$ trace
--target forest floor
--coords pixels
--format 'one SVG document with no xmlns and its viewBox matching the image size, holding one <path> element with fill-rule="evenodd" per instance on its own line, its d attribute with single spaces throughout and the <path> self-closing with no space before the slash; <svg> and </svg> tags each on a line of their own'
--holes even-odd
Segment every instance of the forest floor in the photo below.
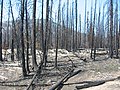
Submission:
<svg viewBox="0 0 120 90">
<path fill-rule="evenodd" d="M 80 84 L 80 82 L 87 81 L 96 81 L 113 79 L 115 80 L 111 80 L 99 85 L 81 89 L 77 89 L 80 90 L 120 90 L 120 80 L 118 79 L 114 79 L 120 76 L 120 63 L 119 59 L 111 59 L 106 55 L 100 55 L 96 57 L 96 61 L 94 61 L 89 58 L 90 56 L 90 55 L 89 51 L 75 52 L 75 54 L 72 53 L 65 50 L 59 50 L 58 53 L 58 68 L 54 68 L 55 54 L 55 50 L 50 50 L 48 53 L 48 61 L 47 66 L 41 73 L 34 81 L 35 85 L 33 84 L 31 88 L 30 89 L 34 88 L 34 90 L 49 90 L 49 88 L 50 88 L 63 77 L 73 68 L 72 64 L 73 61 L 75 71 L 76 70 L 82 70 L 81 72 L 74 76 L 69 79 L 65 82 L 63 88 L 60 90 L 77 90 L 76 88 L 76 86 L 81 86 L 85 83 Z M 21 66 L 20 61 L 13 61 L 15 62 L 10 61 L 6 61 L 4 62 L 0 62 L 0 90 L 26 90 L 27 87 L 31 81 L 34 73 L 35 72 L 31 72 L 29 76 L 25 77 L 22 77 L 22 70 Z M 38 59 L 37 57 L 38 62 L 40 62 L 40 58 L 38 54 Z M 30 59 L 31 61 L 31 57 L 30 55 Z M 32 68 L 30 68 L 31 70 L 32 71 Z M 71 61 L 72 59 L 72 62 Z"/>
</svg>

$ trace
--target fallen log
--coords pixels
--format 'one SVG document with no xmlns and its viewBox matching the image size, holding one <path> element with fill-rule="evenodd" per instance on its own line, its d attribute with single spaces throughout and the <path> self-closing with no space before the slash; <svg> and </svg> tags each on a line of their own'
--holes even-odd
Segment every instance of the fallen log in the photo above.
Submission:
<svg viewBox="0 0 120 90">
<path fill-rule="evenodd" d="M 27 87 L 29 85 L 27 84 L 20 84 L 8 83 L 0 83 L 0 86 L 4 86 L 13 87 Z M 51 86 L 53 84 L 31 84 L 38 87 L 38 86 L 42 87 L 40 86 Z"/>
<path fill-rule="evenodd" d="M 55 90 L 57 87 L 57 90 L 61 90 L 61 89 L 64 85 L 65 82 L 69 80 L 67 79 L 69 79 L 74 76 L 78 74 L 78 73 L 82 71 L 83 70 L 77 70 L 74 72 L 72 71 L 67 74 L 59 81 L 52 87 L 48 90 Z"/>
<path fill-rule="evenodd" d="M 35 74 L 34 75 L 31 81 L 26 90 L 29 90 L 30 88 L 30 87 L 34 81 L 38 73 L 41 73 L 43 64 L 42 60 L 41 63 L 38 67 Z"/>
<path fill-rule="evenodd" d="M 72 73 L 71 74 L 68 78 L 65 78 L 67 79 L 63 82 L 65 82 L 70 78 L 76 75 L 82 71 L 83 70 L 77 70 Z"/>
<path fill-rule="evenodd" d="M 76 86 L 76 88 L 77 90 L 85 88 L 87 88 L 100 85 L 105 83 L 105 81 L 93 81 L 95 82 L 84 83 L 84 85 Z"/>
<path fill-rule="evenodd" d="M 54 90 L 63 83 L 63 81 L 75 70 L 73 69 L 68 73 L 60 80 L 54 85 L 48 90 Z"/>
<path fill-rule="evenodd" d="M 64 83 L 68 81 L 68 79 L 69 79 L 74 76 L 78 74 L 78 73 L 82 71 L 83 70 L 77 70 L 74 72 L 68 77 L 64 80 L 65 81 L 61 83 L 60 86 L 59 85 L 57 90 L 61 90 L 64 85 Z"/>
<path fill-rule="evenodd" d="M 82 84 L 80 85 L 75 87 L 77 90 L 91 87 L 101 85 L 109 81 L 113 81 L 119 79 L 119 77 L 115 78 L 106 80 L 92 81 L 85 81 L 77 83 L 78 84 Z M 66 83 L 66 85 L 67 85 L 67 84 Z M 70 84 L 69 83 L 69 85 L 70 85 Z"/>
</svg>

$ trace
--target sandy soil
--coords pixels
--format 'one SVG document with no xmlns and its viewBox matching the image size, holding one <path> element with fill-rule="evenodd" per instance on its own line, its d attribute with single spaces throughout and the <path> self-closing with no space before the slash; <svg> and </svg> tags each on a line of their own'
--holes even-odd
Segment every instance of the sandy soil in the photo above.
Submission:
<svg viewBox="0 0 120 90">
<path fill-rule="evenodd" d="M 42 73 L 43 75 L 39 81 L 35 81 L 38 83 L 43 84 L 54 84 L 67 73 L 72 66 L 71 61 L 68 60 L 71 59 L 75 65 L 77 67 L 74 69 L 80 69 L 83 71 L 81 72 L 75 76 L 69 79 L 65 84 L 72 83 L 74 83 L 75 84 L 70 85 L 64 85 L 62 89 L 63 90 L 75 90 L 75 86 L 79 86 L 81 84 L 76 84 L 75 83 L 85 81 L 104 80 L 105 80 L 118 77 L 119 75 L 120 77 L 120 68 L 119 59 L 111 59 L 107 58 L 107 55 L 101 56 L 97 56 L 96 61 L 93 61 L 89 58 L 90 56 L 89 50 L 85 51 L 77 52 L 75 53 L 80 57 L 78 57 L 71 52 L 65 51 L 67 50 L 62 50 L 60 49 L 58 53 L 58 63 L 59 71 L 58 69 L 54 69 L 55 51 L 56 50 L 49 50 L 48 57 L 48 59 L 50 63 L 48 63 L 48 65 L 50 67 L 45 68 L 49 70 L 45 71 L 45 69 Z M 30 83 L 32 76 L 31 76 L 24 78 L 22 77 L 22 73 L 21 62 L 19 61 L 11 62 L 10 60 L 9 62 L 5 61 L 6 62 L 0 62 L 0 90 L 24 90 L 29 83 Z M 120 81 L 118 80 L 113 80 L 115 81 L 110 81 L 98 86 L 91 87 L 83 89 L 81 90 L 119 90 L 120 86 Z M 35 87 L 35 90 L 50 90 L 48 89 L 52 86 L 42 86 L 42 88 L 40 87 Z M 8 86 L 3 86 L 3 84 L 22 85 L 24 86 L 15 86 L 17 87 L 6 85 Z M 38 62 L 42 61 L 40 59 L 39 52 L 37 56 Z M 81 60 L 82 57 L 82 59 L 86 58 L 86 61 Z M 30 65 L 31 63 L 31 55 L 30 57 Z M 103 52 L 97 52 L 101 54 Z M 32 70 L 31 67 L 30 69 Z M 8 83 L 3 83 L 6 82 Z M 33 74 L 32 72 L 31 74 Z"/>
</svg>

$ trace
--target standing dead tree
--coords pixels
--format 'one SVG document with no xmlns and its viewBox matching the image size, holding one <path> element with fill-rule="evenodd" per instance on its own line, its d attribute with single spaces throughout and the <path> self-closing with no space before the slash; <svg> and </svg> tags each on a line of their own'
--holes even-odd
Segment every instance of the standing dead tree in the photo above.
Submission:
<svg viewBox="0 0 120 90">
<path fill-rule="evenodd" d="M 53 23 L 52 18 L 52 14 L 53 4 L 53 0 L 51 0 L 50 13 L 50 21 L 49 34 L 49 39 L 48 37 L 49 41 L 48 39 L 49 43 L 49 48 L 52 48 L 53 47 L 52 38 L 52 32 L 53 34 L 52 29 L 52 21 Z"/>
<path fill-rule="evenodd" d="M 79 28 L 79 48 L 81 48 L 81 13 L 79 16 L 79 25 L 80 23 Z"/>
<path fill-rule="evenodd" d="M 87 4 L 87 0 L 85 0 L 85 11 L 84 15 L 85 13 L 84 20 L 84 48 L 86 48 L 86 14 Z"/>
<path fill-rule="evenodd" d="M 22 45 L 21 50 L 22 54 L 21 52 L 22 56 L 21 54 L 22 60 L 22 66 L 23 76 L 26 76 L 27 74 L 25 66 L 25 59 L 24 46 L 24 37 L 23 33 L 24 25 L 24 5 L 25 1 L 23 0 L 21 2 L 21 30 L 20 28 L 21 34 L 21 47 Z"/>
<path fill-rule="evenodd" d="M 26 69 L 28 73 L 30 72 L 29 67 L 29 40 L 28 27 L 28 17 L 27 4 L 27 0 L 25 2 L 25 10 L 26 16 L 24 17 L 26 17 L 25 21 L 26 25 L 26 42 L 27 40 L 26 45 Z"/>
<path fill-rule="evenodd" d="M 42 52 L 44 49 L 44 35 L 43 22 L 43 14 L 44 10 L 43 12 L 44 4 L 44 0 L 42 0 L 42 11 L 41 15 L 42 13 L 41 24 L 41 32 L 42 40 L 41 38 L 42 42 L 41 40 L 42 44 Z"/>
<path fill-rule="evenodd" d="M 45 33 L 45 37 L 43 38 L 45 38 L 44 45 L 43 56 L 43 60 L 46 67 L 47 59 L 47 53 L 48 49 L 47 51 L 48 47 L 47 43 L 48 41 L 48 32 L 49 18 L 49 0 L 47 0 L 46 3 L 46 22 L 44 23 L 46 23 L 45 27 L 46 27 Z"/>
<path fill-rule="evenodd" d="M 32 62 L 34 70 L 38 69 L 37 68 L 36 54 L 36 4 L 37 0 L 34 0 L 33 3 L 33 11 L 32 24 L 32 30 L 33 28 L 32 33 Z"/>
<path fill-rule="evenodd" d="M 74 2 L 72 2 L 72 41 L 73 39 L 72 43 L 72 47 L 73 51 L 75 51 L 75 47 L 74 34 Z"/>
<path fill-rule="evenodd" d="M 59 0 L 58 13 L 58 17 L 57 26 L 57 30 L 56 35 L 57 33 L 56 38 L 57 38 L 56 43 L 56 50 L 55 63 L 55 68 L 57 68 L 57 60 L 58 48 L 58 40 L 59 42 L 58 38 L 59 40 L 58 35 L 58 29 L 61 29 L 59 28 L 60 24 L 60 12 L 61 8 L 60 10 L 61 6 L 61 0 Z"/>
<path fill-rule="evenodd" d="M 16 28 L 15 27 L 15 22 L 14 18 L 13 13 L 11 2 L 11 0 L 9 0 L 11 13 L 12 15 L 12 20 L 13 18 L 12 23 L 13 27 L 12 30 L 12 34 L 11 47 L 11 60 L 14 61 L 14 32 Z M 13 28 L 14 28 L 14 29 L 13 30 Z"/>
<path fill-rule="evenodd" d="M 68 28 L 69 20 L 68 22 L 69 16 L 68 18 L 69 10 L 69 0 L 67 0 L 67 10 L 66 14 L 67 12 L 66 16 L 67 20 L 65 21 L 67 22 L 66 29 L 66 33 L 65 42 L 66 40 L 65 44 L 66 48 L 64 49 L 69 50 L 68 45 L 69 47 L 68 43 L 69 45 L 68 33 L 69 32 Z"/>
<path fill-rule="evenodd" d="M 110 16 L 110 41 L 109 39 L 110 43 L 110 48 L 109 46 L 110 50 L 109 48 L 110 52 L 109 50 L 110 54 L 109 52 L 111 58 L 113 58 L 113 0 L 110 0 L 110 12 L 109 10 Z"/>
<path fill-rule="evenodd" d="M 3 0 L 1 0 L 1 12 L 0 16 L 1 14 L 0 18 L 1 16 L 0 21 L 0 61 L 3 61 L 2 56 L 2 23 L 3 11 Z"/>
<path fill-rule="evenodd" d="M 77 31 L 78 33 L 77 28 L 77 18 L 78 20 L 77 15 L 77 11 L 78 13 L 77 6 L 77 0 L 75 0 L 75 6 L 76 18 L 76 35 L 75 39 L 76 41 L 75 42 L 76 46 L 75 47 L 75 51 L 76 51 L 78 47 L 78 43 L 76 42 L 78 42 L 77 37 Z"/>
<path fill-rule="evenodd" d="M 115 15 L 115 23 L 114 21 L 115 25 L 116 37 L 116 38 L 115 42 L 116 40 L 115 45 L 116 57 L 117 58 L 119 58 L 118 54 L 119 44 L 119 40 L 118 27 L 118 5 L 117 0 L 116 0 L 116 4 Z"/>
<path fill-rule="evenodd" d="M 94 27 L 95 29 L 95 24 L 96 12 L 96 6 L 97 0 L 95 0 L 95 4 L 94 15 L 93 23 L 92 32 L 92 37 L 91 50 L 91 57 L 92 59 L 93 49 L 94 47 L 94 61 L 95 59 L 95 55 L 96 51 L 95 40 L 94 39 L 95 35 L 93 34 L 95 34 Z"/>
</svg>

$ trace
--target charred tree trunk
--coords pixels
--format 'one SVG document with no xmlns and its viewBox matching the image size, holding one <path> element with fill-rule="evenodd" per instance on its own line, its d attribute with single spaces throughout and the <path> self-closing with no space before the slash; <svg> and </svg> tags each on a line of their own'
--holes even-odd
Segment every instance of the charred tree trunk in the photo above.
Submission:
<svg viewBox="0 0 120 90">
<path fill-rule="evenodd" d="M 41 23 L 41 27 L 42 39 L 42 52 L 44 49 L 44 35 L 43 22 L 43 13 L 44 11 L 43 10 L 44 6 L 43 8 L 44 4 L 44 0 L 42 0 L 42 18 Z"/>
<path fill-rule="evenodd" d="M 115 46 L 116 44 L 116 49 L 115 47 L 116 51 L 116 58 L 119 58 L 118 54 L 119 44 L 119 40 L 118 27 L 118 5 L 117 0 L 116 0 L 116 4 L 115 17 L 115 23 L 116 35 L 116 41 L 115 39 L 116 43 Z"/>
<path fill-rule="evenodd" d="M 76 17 L 76 38 L 75 36 L 76 43 L 74 44 L 76 44 L 75 51 L 76 51 L 78 47 L 78 43 L 77 42 L 78 42 L 77 37 L 77 31 L 78 33 L 77 28 L 77 11 L 78 13 L 77 6 L 77 0 L 75 0 L 75 5 L 76 3 L 75 7 Z"/>
<path fill-rule="evenodd" d="M 81 48 L 81 13 L 79 16 L 79 22 L 80 26 L 79 27 L 80 30 L 79 35 L 80 33 L 79 38 L 80 38 L 79 43 L 79 48 Z"/>
<path fill-rule="evenodd" d="M 113 0 L 110 0 L 110 48 L 109 46 L 110 50 L 110 57 L 113 58 Z"/>
<path fill-rule="evenodd" d="M 73 39 L 73 46 L 72 44 L 73 53 L 75 51 L 75 47 L 74 34 L 74 2 L 72 2 L 72 20 L 73 18 L 72 23 L 73 24 L 72 27 L 73 27 L 72 30 L 72 36 L 73 34 L 72 38 L 73 37 L 72 41 Z"/>
<path fill-rule="evenodd" d="M 14 18 L 13 13 L 11 2 L 11 0 L 9 1 L 10 5 L 10 6 L 12 17 L 13 21 L 12 19 L 12 34 L 11 47 L 11 60 L 14 61 L 14 35 L 15 33 L 14 32 L 16 28 L 15 27 L 15 22 Z"/>
<path fill-rule="evenodd" d="M 90 56 L 92 60 L 92 56 L 93 46 L 93 40 L 92 42 L 93 38 L 93 29 L 92 16 L 92 1 L 91 4 L 91 10 L 90 23 L 90 31 L 89 36 L 90 34 L 89 40 L 89 44 L 90 42 L 89 46 L 91 49 L 91 51 Z"/>
<path fill-rule="evenodd" d="M 49 39 L 48 37 L 49 41 L 48 39 L 49 43 L 49 48 L 53 48 L 53 47 L 52 43 L 53 45 L 52 40 L 52 12 L 53 4 L 53 0 L 51 0 L 51 1 L 50 14 L 50 26 L 49 30 L 50 28 L 49 33 Z"/>
<path fill-rule="evenodd" d="M 8 18 L 7 31 L 7 37 L 6 40 L 7 38 L 6 43 L 8 49 L 9 47 L 9 34 L 10 22 L 10 7 L 8 13 Z"/>
<path fill-rule="evenodd" d="M 67 17 L 66 15 L 67 19 L 66 32 L 66 39 L 65 37 L 66 41 L 66 50 L 69 50 L 69 48 L 68 45 L 69 47 L 68 43 L 69 45 L 68 33 L 69 32 L 68 27 L 68 20 L 69 16 L 68 18 L 69 5 L 69 0 L 67 0 L 67 15 L 66 13 Z"/>
<path fill-rule="evenodd" d="M 29 40 L 28 27 L 28 18 L 27 5 L 27 0 L 26 0 L 25 4 L 25 8 L 26 18 L 26 42 L 27 40 L 26 45 L 26 69 L 28 73 L 30 73 L 29 66 Z"/>
<path fill-rule="evenodd" d="M 85 0 L 85 11 L 84 24 L 84 48 L 86 48 L 86 14 L 87 4 L 87 0 Z"/>
<path fill-rule="evenodd" d="M 27 74 L 25 66 L 25 60 L 24 47 L 24 37 L 23 33 L 24 25 L 23 27 L 24 23 L 24 5 L 25 1 L 23 0 L 21 2 L 21 47 L 22 45 L 21 49 L 22 53 L 21 52 L 22 56 L 22 66 L 23 76 L 26 76 Z"/>
<path fill-rule="evenodd" d="M 0 61 L 3 61 L 2 56 L 2 23 L 3 11 L 3 0 L 1 0 L 1 14 L 0 18 L 1 16 L 0 23 Z"/>
<path fill-rule="evenodd" d="M 15 23 L 14 14 L 13 16 L 13 11 L 12 7 L 11 0 L 9 0 L 11 13 L 12 15 L 12 22 L 14 30 L 13 28 L 12 31 L 12 40 L 11 44 L 12 42 L 11 49 L 11 53 L 12 51 L 11 56 L 11 60 L 15 61 L 14 60 L 14 47 L 15 45 L 14 44 L 16 40 L 17 51 L 17 55 L 18 61 L 20 58 L 19 52 L 20 53 L 19 47 L 20 49 L 19 44 L 19 38 L 16 33 L 17 31 Z M 16 38 L 15 39 L 15 37 L 16 37 Z"/>
<path fill-rule="evenodd" d="M 46 26 L 45 37 L 45 42 L 44 40 L 45 44 L 44 47 L 43 58 L 45 66 L 46 66 L 47 60 L 47 50 L 48 44 L 47 46 L 48 38 L 48 30 L 49 20 L 48 22 L 49 18 L 49 0 L 47 0 L 46 3 L 46 24 L 45 28 Z"/>
<path fill-rule="evenodd" d="M 96 44 L 95 39 L 95 30 L 94 32 L 95 24 L 96 12 L 96 6 L 97 0 L 95 2 L 95 6 L 94 17 L 93 26 L 92 39 L 92 47 L 94 47 L 94 55 L 93 59 L 95 60 L 96 51 L 96 47 L 95 42 Z"/>
<path fill-rule="evenodd" d="M 59 28 L 60 24 L 60 10 L 61 6 L 60 8 L 61 4 L 61 0 L 59 0 L 58 12 L 58 16 L 57 27 L 57 33 L 56 31 L 57 36 L 56 39 L 57 37 L 56 44 L 56 50 L 55 63 L 55 68 L 57 68 L 57 60 L 58 48 L 58 40 L 59 42 L 58 38 L 59 40 L 58 35 L 58 29 L 61 29 Z"/>
<path fill-rule="evenodd" d="M 34 70 L 38 69 L 37 68 L 36 54 L 36 1 L 38 0 L 34 0 L 33 3 L 33 15 L 32 19 L 33 17 L 32 24 L 33 29 L 32 32 L 32 62 Z"/>
</svg>

